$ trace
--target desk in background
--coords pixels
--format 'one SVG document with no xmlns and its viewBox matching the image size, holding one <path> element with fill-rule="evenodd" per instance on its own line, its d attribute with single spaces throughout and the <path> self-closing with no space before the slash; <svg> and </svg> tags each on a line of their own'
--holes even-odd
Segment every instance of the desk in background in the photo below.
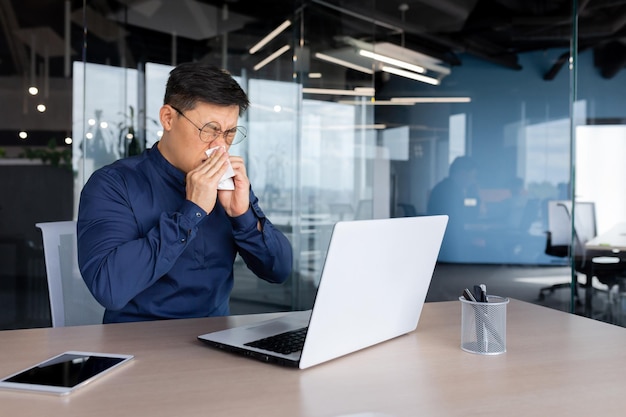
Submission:
<svg viewBox="0 0 626 417">
<path fill-rule="evenodd" d="M 623 324 L 623 316 L 624 312 L 620 300 L 624 295 L 624 291 L 626 275 L 626 223 L 619 223 L 606 232 L 602 233 L 585 243 L 586 255 L 592 260 L 593 272 L 611 277 L 608 281 L 604 279 L 609 288 L 609 293 L 617 286 L 619 297 L 614 297 L 609 294 L 609 304 L 605 319 L 613 323 L 618 323 Z M 587 290 L 585 293 L 585 310 L 590 316 L 592 312 L 592 283 L 589 277 L 585 285 Z"/>
<path fill-rule="evenodd" d="M 588 241 L 585 246 L 589 250 L 606 251 L 615 253 L 619 253 L 621 251 L 626 251 L 626 223 L 619 223 L 606 232 L 599 235 Z"/>
<path fill-rule="evenodd" d="M 266 319 L 274 314 L 58 328 L 32 329 L 0 332 L 0 375 L 9 374 L 67 349 L 135 354 L 134 361 L 66 398 L 0 390 L 0 415 L 7 416 L 168 416 L 273 416 L 342 416 L 353 415 L 394 417 L 405 416 L 504 416 L 555 415 L 562 416 L 623 415 L 622 395 L 626 388 L 622 364 L 626 363 L 626 329 L 512 299 L 508 309 L 508 352 L 498 356 L 483 356 L 463 352 L 460 348 L 460 302 L 426 303 L 417 331 L 399 338 L 303 371 L 263 363 L 209 348 L 195 339 L 197 335 L 235 325 Z"/>
</svg>

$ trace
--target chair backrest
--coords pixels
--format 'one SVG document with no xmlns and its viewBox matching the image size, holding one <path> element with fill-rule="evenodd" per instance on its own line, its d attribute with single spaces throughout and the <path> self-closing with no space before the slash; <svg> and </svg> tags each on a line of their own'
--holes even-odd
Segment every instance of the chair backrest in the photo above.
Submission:
<svg viewBox="0 0 626 417">
<path fill-rule="evenodd" d="M 52 326 L 57 327 L 92 324 L 102 324 L 104 309 L 92 296 L 83 280 L 78 267 L 76 235 L 76 221 L 61 221 L 56 222 L 35 223 L 37 227 L 41 229 L 43 239 L 45 263 L 49 292 Z"/>
<path fill-rule="evenodd" d="M 549 253 L 548 247 L 546 253 L 556 255 L 558 253 L 558 248 L 569 248 L 572 243 L 572 202 L 569 200 L 553 200 L 548 202 L 548 228 L 551 250 L 555 253 Z M 596 224 L 595 203 L 591 202 L 576 202 L 573 208 L 574 216 L 574 254 L 581 255 L 584 251 L 584 244 L 591 239 L 595 237 L 597 233 Z M 567 256 L 567 249 L 563 254 L 558 256 Z"/>
</svg>

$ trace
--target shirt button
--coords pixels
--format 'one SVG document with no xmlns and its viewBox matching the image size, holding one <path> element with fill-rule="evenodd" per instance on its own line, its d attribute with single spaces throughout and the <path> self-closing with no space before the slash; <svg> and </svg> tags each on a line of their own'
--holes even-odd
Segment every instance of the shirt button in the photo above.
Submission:
<svg viewBox="0 0 626 417">
<path fill-rule="evenodd" d="M 183 237 L 180 241 L 182 242 L 180 243 L 185 243 L 186 241 L 185 237 L 184 239 Z"/>
<path fill-rule="evenodd" d="M 202 214 L 199 212 L 197 212 L 196 215 L 196 217 L 200 218 L 201 216 L 202 218 Z"/>
</svg>

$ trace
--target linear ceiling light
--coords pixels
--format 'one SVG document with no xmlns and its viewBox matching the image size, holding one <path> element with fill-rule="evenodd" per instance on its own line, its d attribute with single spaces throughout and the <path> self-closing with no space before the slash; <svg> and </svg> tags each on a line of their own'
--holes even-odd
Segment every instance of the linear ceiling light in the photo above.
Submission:
<svg viewBox="0 0 626 417">
<path fill-rule="evenodd" d="M 313 94 L 334 95 L 357 96 L 374 96 L 375 92 L 373 88 L 358 87 L 353 90 L 334 89 L 314 88 L 303 88 L 302 92 L 306 94 Z"/>
<path fill-rule="evenodd" d="M 363 124 L 359 125 L 357 124 L 335 125 L 326 125 L 321 127 L 322 130 L 355 130 L 386 129 L 387 125 L 379 123 L 377 124 Z M 320 129 L 319 125 L 315 125 L 307 126 L 302 127 L 307 128 Z"/>
<path fill-rule="evenodd" d="M 424 67 L 412 64 L 407 62 L 376 53 L 367 50 L 361 49 L 359 51 L 359 55 L 376 60 L 382 62 L 393 65 L 412 71 L 419 73 L 425 73 L 426 71 Z"/>
<path fill-rule="evenodd" d="M 440 82 L 437 79 L 419 74 L 412 72 L 393 67 L 383 66 L 382 70 L 389 73 L 401 76 L 419 81 L 433 85 L 439 85 Z"/>
<path fill-rule="evenodd" d="M 271 32 L 262 39 L 256 44 L 249 49 L 249 53 L 252 54 L 256 53 L 259 50 L 277 36 L 283 31 L 291 25 L 291 20 L 287 20 L 284 22 Z"/>
<path fill-rule="evenodd" d="M 256 71 L 257 71 L 269 63 L 277 58 L 284 53 L 290 49 L 290 45 L 285 45 L 279 49 L 258 63 L 252 68 Z"/>
<path fill-rule="evenodd" d="M 374 96 L 375 94 L 375 88 L 369 87 L 355 87 L 354 90 L 357 93 L 364 96 Z"/>
<path fill-rule="evenodd" d="M 315 57 L 319 59 L 339 65 L 352 69 L 368 74 L 372 75 L 374 73 L 373 69 L 351 63 L 351 62 L 337 58 L 319 52 L 315 53 Z"/>
<path fill-rule="evenodd" d="M 394 97 L 390 99 L 391 102 L 402 103 L 458 103 L 466 103 L 471 102 L 471 97 Z"/>
<path fill-rule="evenodd" d="M 410 106 L 414 104 L 410 102 L 401 102 L 386 100 L 374 100 L 368 101 L 346 100 L 339 100 L 338 102 L 339 104 L 362 105 L 370 105 L 377 106 L 381 105 L 402 106 Z"/>
</svg>

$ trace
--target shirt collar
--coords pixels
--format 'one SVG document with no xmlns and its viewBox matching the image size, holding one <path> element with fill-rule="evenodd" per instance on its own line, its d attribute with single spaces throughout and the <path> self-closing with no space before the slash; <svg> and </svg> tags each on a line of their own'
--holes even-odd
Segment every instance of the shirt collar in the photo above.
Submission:
<svg viewBox="0 0 626 417">
<path fill-rule="evenodd" d="M 160 152 L 158 148 L 158 142 L 152 146 L 149 152 L 149 156 L 152 161 L 161 169 L 164 174 L 179 183 L 184 185 L 186 176 L 182 171 L 175 167 L 168 161 L 165 158 Z"/>
</svg>

